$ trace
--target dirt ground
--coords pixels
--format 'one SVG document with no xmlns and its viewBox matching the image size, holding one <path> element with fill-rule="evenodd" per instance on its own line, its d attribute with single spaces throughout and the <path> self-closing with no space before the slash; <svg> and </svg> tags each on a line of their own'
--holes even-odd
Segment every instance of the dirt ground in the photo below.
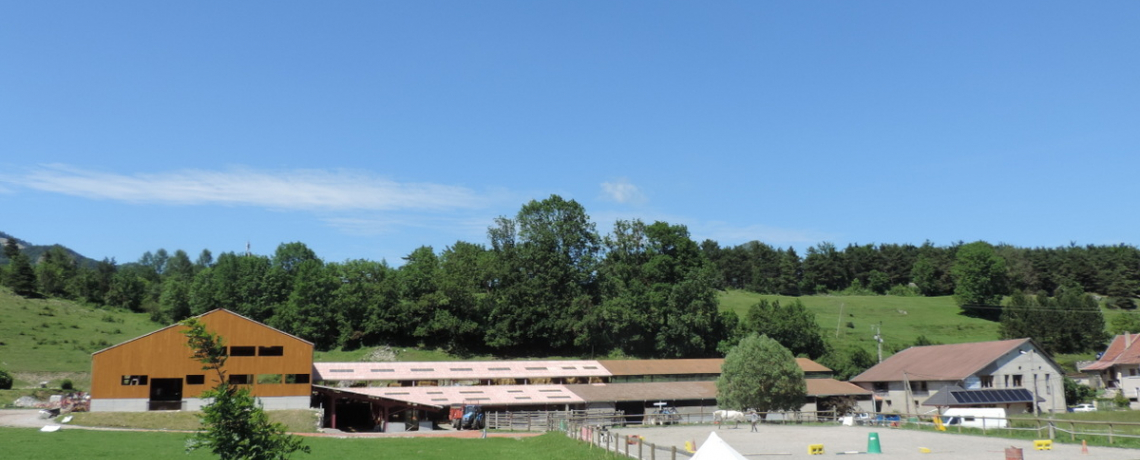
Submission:
<svg viewBox="0 0 1140 460">
<path fill-rule="evenodd" d="M 1054 444 L 1051 451 L 1034 451 L 1032 441 L 920 431 L 891 429 L 886 427 L 800 426 L 761 425 L 756 433 L 750 432 L 749 424 L 741 424 L 739 428 L 726 427 L 719 430 L 710 426 L 687 426 L 619 429 L 614 431 L 620 435 L 641 435 L 648 442 L 663 446 L 677 446 L 681 452 L 686 441 L 695 441 L 699 449 L 711 432 L 715 432 L 730 445 L 746 457 L 760 459 L 817 459 L 821 457 L 809 455 L 807 448 L 809 444 L 824 444 L 824 457 L 849 452 L 867 452 L 870 433 L 878 433 L 882 454 L 873 457 L 883 459 L 927 459 L 1005 460 L 1004 448 L 1021 447 L 1024 460 L 1140 460 L 1140 449 L 1126 449 L 1089 446 L 1089 455 L 1082 455 L 1080 444 Z M 931 453 L 920 453 L 920 448 L 930 449 Z M 669 458 L 658 455 L 658 459 Z"/>
<path fill-rule="evenodd" d="M 0 426 L 5 427 L 24 427 L 39 428 L 50 424 L 54 425 L 58 423 L 40 417 L 40 411 L 37 409 L 16 409 L 14 410 L 0 410 Z"/>
</svg>

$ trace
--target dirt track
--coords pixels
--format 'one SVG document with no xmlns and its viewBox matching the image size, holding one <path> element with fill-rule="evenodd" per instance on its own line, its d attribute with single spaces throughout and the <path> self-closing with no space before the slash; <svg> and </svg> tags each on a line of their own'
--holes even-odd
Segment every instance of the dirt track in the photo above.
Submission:
<svg viewBox="0 0 1140 460">
<path fill-rule="evenodd" d="M 1140 460 L 1140 449 L 1089 447 L 1089 455 L 1082 455 L 1080 444 L 1054 444 L 1052 451 L 1034 451 L 1032 441 L 920 431 L 892 429 L 883 427 L 799 426 L 761 425 L 758 433 L 751 433 L 748 424 L 741 424 L 739 428 L 726 428 L 718 430 L 710 426 L 691 426 L 614 429 L 620 435 L 641 435 L 649 442 L 662 446 L 677 446 L 681 452 L 686 441 L 696 441 L 699 448 L 712 431 L 748 458 L 817 459 L 822 457 L 808 455 L 807 446 L 811 444 L 824 444 L 825 456 L 832 456 L 844 452 L 867 452 L 869 433 L 878 433 L 883 454 L 871 457 L 881 459 L 936 459 L 1005 460 L 1004 449 L 1011 446 L 1021 448 L 1025 460 Z M 920 448 L 930 449 L 931 453 L 919 453 Z"/>
</svg>

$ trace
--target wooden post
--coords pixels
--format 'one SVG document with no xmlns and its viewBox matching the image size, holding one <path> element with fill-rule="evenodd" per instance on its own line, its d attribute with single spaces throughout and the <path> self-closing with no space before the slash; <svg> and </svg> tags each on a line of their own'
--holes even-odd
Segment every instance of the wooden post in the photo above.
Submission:
<svg viewBox="0 0 1140 460">
<path fill-rule="evenodd" d="M 1074 422 L 1070 422 L 1070 426 L 1071 442 L 1075 442 L 1075 426 Z"/>
<path fill-rule="evenodd" d="M 640 440 L 639 438 L 638 449 L 638 458 L 639 460 L 643 458 L 643 447 L 645 443 L 643 438 L 641 438 Z"/>
<path fill-rule="evenodd" d="M 624 448 L 625 452 L 624 452 L 626 457 L 630 456 L 629 455 L 629 441 L 630 435 L 625 435 L 625 444 Z"/>
<path fill-rule="evenodd" d="M 1110 422 L 1108 425 L 1108 439 L 1110 444 L 1114 443 L 1112 422 L 1111 424 Z"/>
<path fill-rule="evenodd" d="M 654 444 L 650 444 L 650 460 L 655 460 L 656 445 Z"/>
<path fill-rule="evenodd" d="M 676 457 L 677 449 L 675 445 L 671 447 L 671 460 L 676 460 Z"/>
</svg>

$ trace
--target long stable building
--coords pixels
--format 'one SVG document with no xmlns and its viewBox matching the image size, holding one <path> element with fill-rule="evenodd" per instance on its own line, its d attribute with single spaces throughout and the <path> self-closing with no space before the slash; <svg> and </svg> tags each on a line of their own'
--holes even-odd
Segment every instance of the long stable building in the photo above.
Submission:
<svg viewBox="0 0 1140 460">
<path fill-rule="evenodd" d="M 384 430 L 392 422 L 415 420 L 445 421 L 449 407 L 461 404 L 479 404 L 491 411 L 619 410 L 633 421 L 650 412 L 658 402 L 674 407 L 682 414 L 711 414 L 716 408 L 716 379 L 720 374 L 722 359 L 669 359 L 664 360 L 495 361 L 347 363 L 314 363 L 314 390 L 325 410 L 325 427 Z M 861 410 L 871 410 L 871 392 L 852 384 L 831 379 L 831 370 L 808 359 L 798 357 L 797 362 L 807 375 L 808 401 L 802 411 L 827 410 L 839 398 L 852 398 Z"/>
</svg>

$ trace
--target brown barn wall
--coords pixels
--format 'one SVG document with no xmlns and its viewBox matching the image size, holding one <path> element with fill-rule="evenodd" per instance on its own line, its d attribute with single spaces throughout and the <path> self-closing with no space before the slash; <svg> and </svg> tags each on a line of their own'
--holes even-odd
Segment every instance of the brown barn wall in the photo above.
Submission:
<svg viewBox="0 0 1140 460">
<path fill-rule="evenodd" d="M 216 375 L 202 369 L 202 364 L 191 358 L 191 351 L 183 334 L 184 326 L 176 325 L 99 352 L 93 356 L 91 394 L 95 399 L 149 398 L 149 382 L 157 378 L 184 378 L 188 375 L 205 375 L 205 385 L 192 385 L 183 382 L 183 398 L 196 398 L 217 383 Z M 228 375 L 249 374 L 297 374 L 311 375 L 313 348 L 311 344 L 230 312 L 218 309 L 199 317 L 208 330 L 223 337 L 226 346 L 283 346 L 283 356 L 229 357 L 224 369 Z M 254 396 L 305 396 L 310 394 L 310 384 L 255 384 L 251 385 Z M 142 374 L 148 377 L 148 385 L 122 385 L 122 377 Z"/>
</svg>

